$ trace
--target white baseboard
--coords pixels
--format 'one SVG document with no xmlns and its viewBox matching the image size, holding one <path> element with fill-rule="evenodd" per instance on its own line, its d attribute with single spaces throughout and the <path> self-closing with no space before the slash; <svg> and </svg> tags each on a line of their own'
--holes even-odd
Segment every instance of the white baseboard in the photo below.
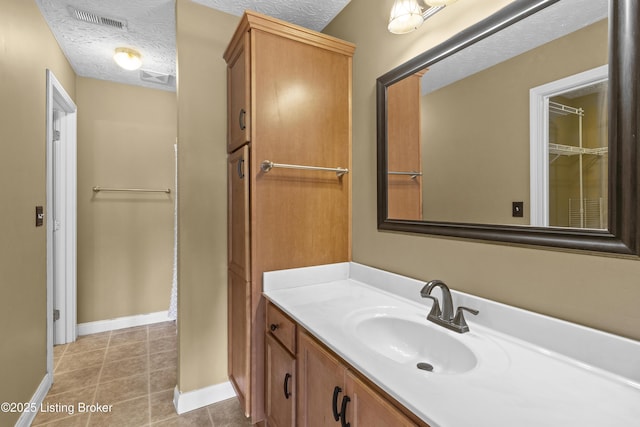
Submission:
<svg viewBox="0 0 640 427">
<path fill-rule="evenodd" d="M 236 396 L 235 392 L 230 382 L 225 382 L 200 389 L 183 393 L 180 393 L 177 387 L 174 390 L 174 405 L 177 413 L 181 414 L 222 401 L 232 398 Z"/>
<path fill-rule="evenodd" d="M 29 407 L 24 409 L 38 409 L 34 411 L 30 410 L 23 412 L 14 427 L 29 427 L 34 420 L 52 384 L 52 375 L 46 374 L 31 399 Z"/>
<path fill-rule="evenodd" d="M 168 311 L 162 311 L 153 313 L 129 316 L 112 319 L 82 323 L 77 325 L 77 330 L 79 336 L 120 329 L 169 321 L 171 320 L 168 315 Z"/>
</svg>

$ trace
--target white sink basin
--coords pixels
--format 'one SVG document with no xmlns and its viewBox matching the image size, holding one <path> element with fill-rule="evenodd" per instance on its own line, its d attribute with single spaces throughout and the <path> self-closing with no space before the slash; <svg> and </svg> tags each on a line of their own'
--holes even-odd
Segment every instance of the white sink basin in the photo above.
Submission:
<svg viewBox="0 0 640 427">
<path fill-rule="evenodd" d="M 421 364 L 422 368 L 434 374 L 458 374 L 466 372 L 472 369 L 477 365 L 478 359 L 471 349 L 459 340 L 451 336 L 456 332 L 451 332 L 427 321 L 423 316 L 402 315 L 398 313 L 386 314 L 368 312 L 352 316 L 348 322 L 351 331 L 359 341 L 372 350 L 398 363 L 416 365 Z"/>
</svg>

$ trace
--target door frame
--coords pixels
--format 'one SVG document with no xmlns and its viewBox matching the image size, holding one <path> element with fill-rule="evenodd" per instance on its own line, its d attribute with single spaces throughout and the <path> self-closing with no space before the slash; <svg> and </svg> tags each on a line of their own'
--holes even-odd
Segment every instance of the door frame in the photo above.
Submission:
<svg viewBox="0 0 640 427">
<path fill-rule="evenodd" d="M 548 150 L 549 138 L 549 117 L 548 112 L 549 98 L 565 92 L 608 80 L 608 65 L 604 65 L 530 89 L 530 226 L 549 227 L 549 154 Z"/>
<path fill-rule="evenodd" d="M 74 342 L 76 338 L 77 309 L 76 304 L 77 211 L 77 107 L 62 85 L 51 70 L 46 69 L 46 209 L 47 308 L 47 373 L 53 381 L 53 361 L 54 327 L 53 315 L 54 303 L 54 285 L 57 293 L 62 296 L 63 307 L 59 321 L 64 323 L 62 342 Z M 64 250 L 56 259 L 57 268 L 63 268 L 64 283 L 55 283 L 54 276 L 54 247 L 53 243 L 54 221 L 53 208 L 55 202 L 61 205 L 63 211 L 60 220 L 63 225 L 60 237 L 64 239 Z M 61 188 L 54 194 L 53 189 L 54 181 L 53 136 L 54 108 L 66 112 L 60 119 L 60 131 L 61 143 L 59 167 Z M 59 344 L 61 340 L 56 337 Z"/>
</svg>

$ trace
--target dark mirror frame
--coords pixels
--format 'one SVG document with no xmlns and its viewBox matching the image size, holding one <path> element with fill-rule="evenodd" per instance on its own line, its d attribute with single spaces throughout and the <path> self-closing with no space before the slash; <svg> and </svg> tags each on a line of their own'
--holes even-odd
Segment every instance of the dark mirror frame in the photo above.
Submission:
<svg viewBox="0 0 640 427">
<path fill-rule="evenodd" d="M 639 126 L 640 116 L 639 94 L 640 88 L 640 9 L 638 0 L 609 0 L 609 196 L 609 229 L 604 231 L 560 228 L 476 224 L 393 219 L 388 219 L 387 176 L 387 88 L 391 85 L 557 2 L 559 0 L 517 0 L 496 13 L 461 32 L 445 42 L 421 54 L 378 78 L 376 90 L 377 100 L 377 203 L 378 229 L 526 245 L 543 246 L 594 252 L 602 252 L 637 257 L 640 253 L 640 202 L 638 185 L 640 176 Z"/>
</svg>

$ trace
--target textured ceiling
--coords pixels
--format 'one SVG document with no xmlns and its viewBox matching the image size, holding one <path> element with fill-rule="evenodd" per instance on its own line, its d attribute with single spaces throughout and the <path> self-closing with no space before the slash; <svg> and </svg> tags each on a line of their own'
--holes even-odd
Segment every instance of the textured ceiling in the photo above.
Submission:
<svg viewBox="0 0 640 427">
<path fill-rule="evenodd" d="M 523 53 L 603 19 L 608 16 L 608 6 L 609 0 L 562 0 L 527 18 L 471 46 L 432 65 L 422 79 L 422 86 L 423 94 L 429 93 Z M 539 65 L 544 68 L 544 63 Z"/>
<path fill-rule="evenodd" d="M 175 17 L 174 0 L 36 0 L 48 24 L 74 70 L 80 76 L 175 91 L 176 54 L 175 45 Z M 142 69 L 171 76 L 167 85 L 145 82 L 140 79 L 141 71 L 123 71 L 112 59 L 115 48 L 121 46 L 134 48 L 141 52 L 143 63 Z M 72 16 L 69 7 L 111 18 L 126 21 L 126 29 L 119 29 L 108 26 L 80 21 Z"/>
<path fill-rule="evenodd" d="M 262 0 L 191 0 L 197 3 L 234 15 L 239 16 L 247 9 L 252 10 L 290 22 L 313 30 L 320 31 L 348 4 L 350 0 L 280 0 L 276 1 Z"/>
<path fill-rule="evenodd" d="M 80 76 L 171 91 L 175 91 L 176 58 L 175 39 L 175 0 L 35 0 L 45 19 L 75 72 Z M 240 17 L 246 8 L 315 30 L 321 31 L 351 0 L 192 0 L 197 3 Z M 115 47 L 131 47 L 141 52 L 143 63 L 142 70 L 126 71 L 117 66 L 112 59 Z M 72 8 L 125 22 L 124 29 L 77 20 L 73 17 Z M 141 80 L 143 74 L 152 81 Z M 165 84 L 158 81 L 169 76 Z"/>
</svg>

